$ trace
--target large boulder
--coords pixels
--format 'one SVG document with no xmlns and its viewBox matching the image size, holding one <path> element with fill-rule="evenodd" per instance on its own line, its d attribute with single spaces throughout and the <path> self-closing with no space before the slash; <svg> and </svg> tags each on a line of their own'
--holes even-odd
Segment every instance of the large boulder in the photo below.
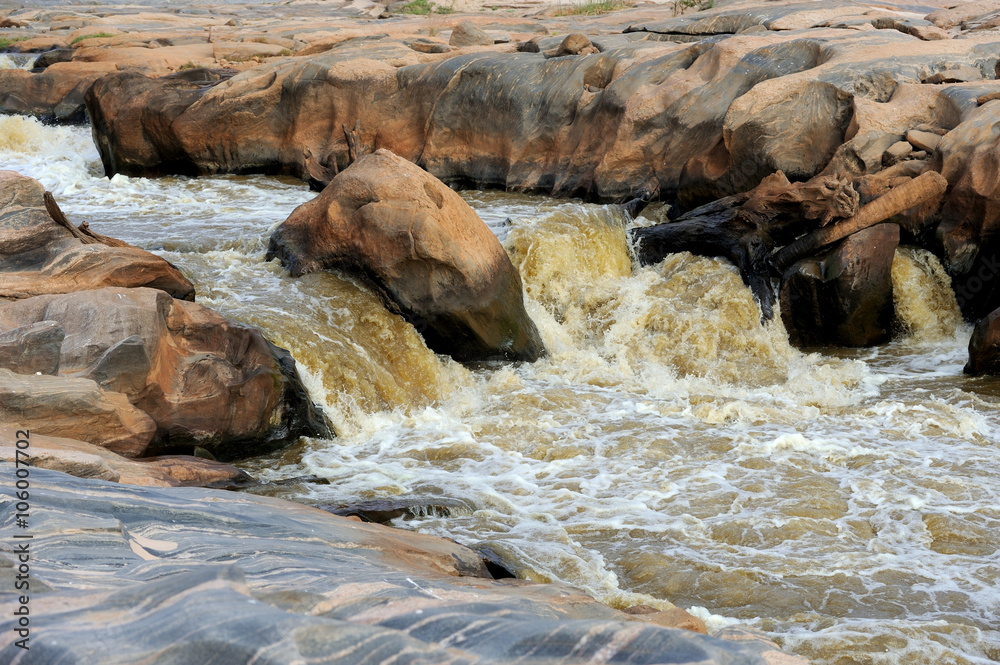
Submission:
<svg viewBox="0 0 1000 665">
<path fill-rule="evenodd" d="M 941 222 L 937 229 L 937 237 L 945 266 L 951 275 L 958 303 L 967 319 L 975 321 L 987 316 L 1000 305 L 1000 189 L 1000 137 L 997 132 L 1000 121 L 1000 99 L 986 103 L 970 113 L 966 120 L 943 137 L 938 144 L 942 174 L 948 179 L 950 186 L 941 213 Z"/>
<path fill-rule="evenodd" d="M 994 375 L 1000 375 L 1000 308 L 992 312 L 978 322 L 974 328 L 969 344 L 969 359 L 964 368 L 965 373 L 973 375 L 987 374 Z"/>
<path fill-rule="evenodd" d="M 218 665 L 317 663 L 327 665 L 354 665 L 398 659 L 428 665 L 513 664 L 529 661 L 535 665 L 581 665 L 609 660 L 622 665 L 727 665 L 804 664 L 806 659 L 784 654 L 763 635 L 735 626 L 710 636 L 648 623 L 601 604 L 568 585 L 491 579 L 477 553 L 449 540 L 340 518 L 306 506 L 257 496 L 187 488 L 126 488 L 42 469 L 31 469 L 31 617 L 29 651 L 17 647 L 17 595 L 10 583 L 0 590 L 6 608 L 0 621 L 0 661 L 36 665 L 60 662 L 114 665 L 214 662 Z M 17 559 L 6 552 L 0 557 L 0 575 L 10 579 Z M 13 483 L 3 483 L 0 494 L 5 503 L 16 501 Z M 1 465 L 5 479 L 13 477 L 13 467 Z"/>
<path fill-rule="evenodd" d="M 43 294 L 66 293 L 109 286 L 157 288 L 177 298 L 194 300 L 194 288 L 190 281 L 167 261 L 144 250 L 71 226 L 40 182 L 11 171 L 0 171 L 0 299 L 24 298 Z"/>
<path fill-rule="evenodd" d="M 190 451 L 199 445 L 220 458 L 236 458 L 277 448 L 295 436 L 329 433 L 309 400 L 288 353 L 270 344 L 257 330 L 231 322 L 213 310 L 173 298 L 161 290 L 108 288 L 63 295 L 39 296 L 0 304 L 0 330 L 22 328 L 45 322 L 57 326 L 65 337 L 60 348 L 59 375 L 87 384 L 88 390 L 133 406 L 151 418 L 152 429 L 142 448 L 129 451 L 138 456 Z M 105 445 L 106 428 L 95 427 L 88 433 L 39 431 Z M 70 419 L 76 408 L 53 397 L 45 402 L 55 411 L 62 409 Z"/>
<path fill-rule="evenodd" d="M 890 337 L 894 310 L 891 270 L 895 250 L 899 242 L 899 226 L 887 223 L 870 227 L 849 237 L 823 256 L 799 260 L 784 273 L 780 289 L 780 306 L 782 319 L 791 341 L 795 346 L 870 346 L 887 341 Z"/>
<path fill-rule="evenodd" d="M 536 360 L 544 351 L 537 329 L 525 311 L 520 277 L 497 238 L 458 195 L 420 168 L 384 149 L 363 157 L 337 176 L 317 198 L 297 208 L 271 237 L 268 258 L 278 257 L 295 276 L 322 269 L 341 269 L 369 281 L 388 304 L 414 323 L 432 349 L 464 361 L 493 359 Z"/>
</svg>

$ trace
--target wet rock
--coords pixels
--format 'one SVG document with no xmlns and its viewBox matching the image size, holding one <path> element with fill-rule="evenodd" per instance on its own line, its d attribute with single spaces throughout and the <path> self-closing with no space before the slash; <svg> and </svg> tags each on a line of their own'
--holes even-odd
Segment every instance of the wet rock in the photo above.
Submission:
<svg viewBox="0 0 1000 665">
<path fill-rule="evenodd" d="M 59 48 L 44 52 L 35 59 L 34 66 L 35 69 L 43 69 L 58 63 L 69 62 L 72 60 L 75 50 L 70 48 Z"/>
<path fill-rule="evenodd" d="M 978 322 L 975 327 L 969 343 L 969 359 L 964 368 L 965 374 L 978 375 L 988 374 L 993 375 L 1000 375 L 1000 309 L 993 311 Z"/>
<path fill-rule="evenodd" d="M 332 514 L 345 517 L 357 517 L 363 521 L 387 525 L 395 519 L 412 519 L 416 517 L 433 516 L 447 517 L 456 514 L 470 514 L 475 508 L 462 501 L 453 499 L 428 497 L 424 498 L 415 497 L 389 500 L 375 500 L 349 504 L 324 504 L 317 507 Z"/>
<path fill-rule="evenodd" d="M 65 334 L 56 322 L 43 321 L 30 325 L 17 328 L 0 333 L 0 368 L 7 369 L 20 374 L 31 374 L 54 375 L 58 372 L 60 359 L 61 347 Z"/>
<path fill-rule="evenodd" d="M 127 459 L 105 448 L 78 440 L 45 436 L 34 430 L 30 436 L 32 467 L 58 471 L 80 478 L 90 478 L 134 485 L 163 487 L 192 486 L 231 488 L 249 484 L 253 481 L 245 472 L 231 465 L 184 456 L 165 456 L 140 459 Z M 17 440 L 15 428 L 0 426 L 0 461 L 14 463 L 16 456 L 15 448 L 11 443 Z"/>
<path fill-rule="evenodd" d="M 499 359 L 535 361 L 544 351 L 538 332 L 524 309 L 521 279 L 496 237 L 458 195 L 422 169 L 384 149 L 359 159 L 330 183 L 317 198 L 297 208 L 270 238 L 268 258 L 278 258 L 296 276 L 322 269 L 340 269 L 369 281 L 390 307 L 399 311 L 414 324 L 432 349 L 463 361 Z"/>
<path fill-rule="evenodd" d="M 16 374 L 6 369 L 0 369 L 0 424 L 33 431 L 39 434 L 80 440 L 95 444 L 126 457 L 139 457 L 146 453 L 157 428 L 153 420 L 141 410 L 133 406 L 124 394 L 102 391 L 95 382 L 90 379 Z"/>
<path fill-rule="evenodd" d="M 114 241 L 73 226 L 63 217 L 54 201 L 47 201 L 42 183 L 11 171 L 0 171 L 0 298 L 23 298 L 44 294 L 63 293 L 109 286 L 158 288 L 177 298 L 194 299 L 194 286 L 176 268 L 161 258 L 120 241 Z"/>
<path fill-rule="evenodd" d="M 66 334 L 61 347 L 60 374 L 110 392 L 101 393 L 130 403 L 152 418 L 153 430 L 139 453 L 150 455 L 172 452 L 190 452 L 197 444 L 221 459 L 232 459 L 281 447 L 298 436 L 328 434 L 325 424 L 310 402 L 288 353 L 270 344 L 258 331 L 232 322 L 202 306 L 174 299 L 162 291 L 144 288 L 128 289 L 109 288 L 64 295 L 41 296 L 0 304 L 0 329 L 27 326 L 43 321 L 54 321 Z M 105 446 L 104 433 L 98 427 L 86 437 L 60 432 L 49 432 Z M 74 408 L 66 402 L 62 407 L 70 418 Z M 60 407 L 57 400 L 48 400 L 54 412 Z"/>
<path fill-rule="evenodd" d="M 479 28 L 472 21 L 464 20 L 452 29 L 452 33 L 449 39 L 449 45 L 457 47 L 461 47 L 483 45 L 492 45 L 494 42 L 493 38 L 484 31 Z"/>
<path fill-rule="evenodd" d="M 890 338 L 893 313 L 891 266 L 899 238 L 899 226 L 890 223 L 877 225 L 848 237 L 824 256 L 800 260 L 787 270 L 783 276 L 780 291 L 781 316 L 792 343 L 797 346 L 870 346 L 884 342 Z"/>
<path fill-rule="evenodd" d="M 41 119 L 63 122 L 85 122 L 84 97 L 86 91 L 95 80 L 107 74 L 118 71 L 117 66 L 111 63 L 58 62 L 48 65 L 40 74 L 18 69 L 0 70 L 0 112 L 31 115 Z"/>
<path fill-rule="evenodd" d="M 32 612 L 47 619 L 32 625 L 30 651 L 22 651 L 9 642 L 0 651 L 0 661 L 18 656 L 21 665 L 42 665 L 70 659 L 113 665 L 152 664 L 211 658 L 222 665 L 245 663 L 266 652 L 270 663 L 314 662 L 341 665 L 375 662 L 405 654 L 411 662 L 465 664 L 522 662 L 527 652 L 538 665 L 594 662 L 613 650 L 615 663 L 634 665 L 662 662 L 705 665 L 805 664 L 805 659 L 785 655 L 757 632 L 728 629 L 724 639 L 644 623 L 601 604 L 568 585 L 491 579 L 475 552 L 447 540 L 346 520 L 300 505 L 265 498 L 200 489 L 124 487 L 41 469 L 32 469 L 32 541 L 47 544 L 32 551 L 32 582 L 47 591 L 32 597 Z M 3 617 L 0 629 L 10 634 L 17 618 Z M 10 483 L 0 486 L 5 501 L 15 501 Z M 11 466 L 0 469 L 10 478 Z"/>
<path fill-rule="evenodd" d="M 633 616 L 638 620 L 666 627 L 684 629 L 698 633 L 707 634 L 707 630 L 704 621 L 684 610 L 676 607 L 668 610 L 662 610 L 646 605 L 638 605 L 625 609 L 625 613 Z"/>
</svg>

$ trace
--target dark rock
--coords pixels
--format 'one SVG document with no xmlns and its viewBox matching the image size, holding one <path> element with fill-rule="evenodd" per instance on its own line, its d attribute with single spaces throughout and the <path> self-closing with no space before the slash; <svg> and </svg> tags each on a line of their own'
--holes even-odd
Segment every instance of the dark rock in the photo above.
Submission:
<svg viewBox="0 0 1000 665">
<path fill-rule="evenodd" d="M 389 307 L 397 310 L 415 325 L 432 349 L 462 361 L 499 359 L 535 361 L 544 351 L 538 332 L 524 308 L 521 278 L 494 234 L 458 195 L 422 169 L 384 149 L 363 157 L 339 174 L 317 198 L 297 208 L 270 238 L 268 258 L 278 257 L 294 276 L 322 269 L 342 269 L 371 283 Z"/>
<path fill-rule="evenodd" d="M 524 662 L 525 653 L 538 665 L 575 665 L 592 662 L 613 651 L 615 664 L 761 665 L 777 662 L 802 665 L 805 660 L 784 654 L 754 631 L 727 629 L 724 639 L 649 624 L 600 604 L 567 585 L 491 579 L 477 553 L 447 540 L 346 520 L 300 505 L 252 496 L 189 488 L 157 489 L 119 486 L 40 469 L 32 469 L 32 535 L 43 547 L 32 548 L 32 588 L 46 591 L 32 597 L 32 612 L 45 619 L 32 624 L 30 650 L 20 650 L 9 640 L 0 652 L 0 662 L 17 658 L 21 665 L 49 665 L 56 662 L 122 665 L 212 661 L 220 665 L 242 665 L 264 654 L 273 665 L 309 662 L 328 665 L 361 665 L 405 656 L 410 663 L 463 665 Z M 12 567 L 1 567 L 3 601 L 13 601 Z M 11 635 L 17 619 L 7 615 L 0 619 L 0 630 Z M 15 489 L 8 483 L 0 487 L 0 497 L 13 502 Z M 9 478 L 13 467 L 4 465 L 0 470 Z"/>
<path fill-rule="evenodd" d="M 61 327 L 54 321 L 42 321 L 37 323 L 8 330 L 0 334 L 0 368 L 7 369 L 20 374 L 31 374 L 56 375 L 59 369 L 61 347 L 65 334 Z"/>
<path fill-rule="evenodd" d="M 41 54 L 35 59 L 34 66 L 35 69 L 43 69 L 57 63 L 68 62 L 72 60 L 75 50 L 71 48 L 56 48 Z"/>
<path fill-rule="evenodd" d="M 973 109 L 964 122 L 941 138 L 937 147 L 941 162 L 941 172 L 947 179 L 950 186 L 940 213 L 940 221 L 936 233 L 945 266 L 951 276 L 957 300 L 967 320 L 978 321 L 1000 306 L 1000 185 L 1000 139 L 994 129 L 1000 118 L 1000 103 L 991 102 Z"/>
<path fill-rule="evenodd" d="M 848 237 L 834 249 L 821 257 L 800 260 L 784 273 L 780 290 L 780 306 L 782 319 L 792 344 L 802 347 L 831 345 L 836 346 L 870 346 L 884 342 L 890 338 L 893 315 L 893 300 L 891 267 L 896 247 L 899 241 L 899 226 L 890 223 L 877 225 Z"/>
<path fill-rule="evenodd" d="M 1000 308 L 992 312 L 977 323 L 969 342 L 969 360 L 963 369 L 966 374 L 979 375 L 985 374 L 996 375 L 1000 374 Z"/>
<path fill-rule="evenodd" d="M 428 516 L 437 516 L 446 517 L 455 514 L 470 514 L 475 508 L 462 501 L 446 498 L 415 497 L 409 498 L 375 500 L 349 504 L 323 504 L 316 507 L 332 514 L 344 517 L 357 517 L 363 521 L 386 525 L 396 519 L 410 519 Z"/>
</svg>

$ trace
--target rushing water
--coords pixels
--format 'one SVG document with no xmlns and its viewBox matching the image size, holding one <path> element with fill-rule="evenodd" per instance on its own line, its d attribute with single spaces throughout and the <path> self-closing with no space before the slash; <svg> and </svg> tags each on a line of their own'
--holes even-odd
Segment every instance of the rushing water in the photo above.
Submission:
<svg viewBox="0 0 1000 665">
<path fill-rule="evenodd" d="M 331 483 L 292 483 L 277 491 L 290 499 L 329 503 L 404 496 L 457 500 L 468 508 L 406 521 L 402 526 L 488 546 L 516 563 L 526 578 L 569 581 L 615 606 L 671 601 L 708 618 L 711 626 L 735 619 L 766 630 L 788 649 L 824 664 L 1000 662 L 1000 427 L 1000 381 L 962 376 L 968 337 L 940 265 L 926 252 L 901 248 L 892 267 L 898 314 L 897 341 L 877 349 L 804 354 L 790 347 L 780 320 L 761 327 L 759 310 L 734 269 L 724 261 L 675 254 L 656 267 L 632 269 L 621 215 L 609 207 L 495 193 L 466 192 L 464 196 L 502 240 L 524 279 L 528 306 L 551 353 L 537 364 L 466 368 L 428 351 L 415 331 L 359 285 L 331 274 L 292 279 L 277 264 L 262 261 L 268 233 L 311 194 L 299 182 L 240 177 L 201 179 L 104 179 L 86 129 L 45 127 L 21 118 L 0 118 L 0 153 L 4 166 L 37 177 L 54 193 L 72 220 L 155 251 L 180 266 L 197 284 L 200 302 L 262 329 L 297 358 L 315 399 L 325 404 L 338 432 L 336 440 L 306 440 L 274 456 L 249 462 L 246 467 L 265 481 L 319 475 Z"/>
</svg>

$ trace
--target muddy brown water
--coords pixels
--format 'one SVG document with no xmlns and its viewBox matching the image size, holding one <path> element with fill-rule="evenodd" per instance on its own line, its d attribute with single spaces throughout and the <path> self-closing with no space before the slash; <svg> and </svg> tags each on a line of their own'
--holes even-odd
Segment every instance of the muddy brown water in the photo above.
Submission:
<svg viewBox="0 0 1000 665">
<path fill-rule="evenodd" d="M 676 603 L 707 619 L 711 628 L 736 620 L 762 628 L 787 649 L 823 664 L 1000 662 L 1000 380 L 962 376 L 968 337 L 941 266 L 925 251 L 900 249 L 892 269 L 899 317 L 896 341 L 877 349 L 804 353 L 790 347 L 780 321 L 761 327 L 759 310 L 733 268 L 723 261 L 676 254 L 657 267 L 632 269 L 621 215 L 614 208 L 499 193 L 462 193 L 502 240 L 525 282 L 528 307 L 551 354 L 537 364 L 464 367 L 429 351 L 413 328 L 381 307 L 376 297 L 348 279 L 328 274 L 291 279 L 277 263 L 262 260 L 269 232 L 311 194 L 298 182 L 268 178 L 105 179 L 86 128 L 54 128 L 11 117 L 0 119 L 2 164 L 43 180 L 71 219 L 156 252 L 179 266 L 197 285 L 200 302 L 260 329 L 295 355 L 314 399 L 324 405 L 339 434 L 334 440 L 304 440 L 274 456 L 248 461 L 244 467 L 266 482 L 315 475 L 330 483 L 289 483 L 269 490 L 277 496 L 313 503 L 343 503 L 398 497 L 454 500 L 462 508 L 399 521 L 397 525 L 487 547 L 516 563 L 525 578 L 571 582 L 614 606 Z"/>
</svg>

